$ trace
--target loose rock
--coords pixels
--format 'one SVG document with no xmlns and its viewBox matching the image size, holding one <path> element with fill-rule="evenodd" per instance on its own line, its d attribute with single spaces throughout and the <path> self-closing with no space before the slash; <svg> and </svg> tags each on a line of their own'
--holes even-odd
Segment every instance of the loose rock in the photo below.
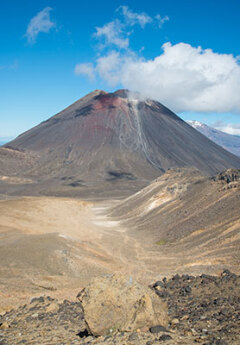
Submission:
<svg viewBox="0 0 240 345">
<path fill-rule="evenodd" d="M 158 326 L 151 327 L 150 330 L 151 333 L 155 333 L 166 332 L 167 331 L 166 328 L 160 325 L 156 325 Z"/>
<path fill-rule="evenodd" d="M 159 339 L 161 341 L 171 340 L 173 338 L 171 336 L 167 334 L 164 334 L 160 336 Z"/>
<path fill-rule="evenodd" d="M 96 278 L 78 295 L 79 299 L 82 304 L 85 319 L 89 333 L 96 336 L 105 335 L 111 332 L 123 331 L 128 332 L 147 327 L 152 327 L 160 324 L 167 326 L 168 322 L 167 309 L 165 304 L 156 295 L 150 288 L 143 286 L 120 274 L 115 274 L 110 276 Z"/>
</svg>

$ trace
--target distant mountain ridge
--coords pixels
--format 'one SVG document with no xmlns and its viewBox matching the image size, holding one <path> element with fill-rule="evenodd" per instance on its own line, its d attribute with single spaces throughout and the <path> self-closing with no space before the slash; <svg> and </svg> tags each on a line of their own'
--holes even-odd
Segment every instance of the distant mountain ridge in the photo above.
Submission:
<svg viewBox="0 0 240 345">
<path fill-rule="evenodd" d="M 187 121 L 191 126 L 207 137 L 211 140 L 230 152 L 240 157 L 240 136 L 236 135 L 229 134 L 216 129 L 212 127 L 198 121 L 192 120 L 191 121 Z"/>
</svg>

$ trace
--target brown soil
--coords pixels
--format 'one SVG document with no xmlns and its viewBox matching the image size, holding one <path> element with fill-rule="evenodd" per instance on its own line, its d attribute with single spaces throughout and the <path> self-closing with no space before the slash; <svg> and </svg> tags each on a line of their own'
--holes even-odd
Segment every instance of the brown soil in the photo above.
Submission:
<svg viewBox="0 0 240 345">
<path fill-rule="evenodd" d="M 149 284 L 159 278 L 179 273 L 197 274 L 206 273 L 216 273 L 225 268 L 230 268 L 235 272 L 239 272 L 239 187 L 219 181 L 215 182 L 201 176 L 194 170 L 184 170 L 169 172 L 142 191 L 124 201 L 90 202 L 67 198 L 41 197 L 27 197 L 0 201 L 0 301 L 1 309 L 5 310 L 17 303 L 23 303 L 30 297 L 51 291 L 51 296 L 59 298 L 70 298 L 93 277 L 106 273 L 120 271 L 130 275 L 144 283 Z"/>
</svg>

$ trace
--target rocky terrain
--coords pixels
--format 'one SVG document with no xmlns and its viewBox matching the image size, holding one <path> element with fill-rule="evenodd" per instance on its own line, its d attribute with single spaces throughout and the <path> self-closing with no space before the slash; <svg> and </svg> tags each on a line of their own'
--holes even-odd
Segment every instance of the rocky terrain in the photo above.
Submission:
<svg viewBox="0 0 240 345">
<path fill-rule="evenodd" d="M 46 345 L 106 344 L 127 345 L 152 345 L 156 344 L 177 345 L 191 345 L 195 344 L 206 345 L 239 345 L 240 341 L 240 277 L 226 270 L 217 276 L 203 274 L 200 276 L 176 275 L 168 279 L 164 278 L 151 286 L 152 290 L 161 303 L 166 302 L 167 306 L 169 322 L 164 326 L 160 324 L 151 327 L 146 323 L 146 327 L 139 328 L 129 332 L 123 331 L 113 331 L 100 336 L 93 336 L 86 328 L 86 322 L 82 305 L 77 299 L 60 301 L 48 296 L 33 297 L 30 302 L 0 316 L 0 345 L 26 344 L 37 345 L 41 344 Z M 108 322 L 107 315 L 102 314 L 101 323 Z M 99 305 L 94 312 L 99 314 Z M 122 314 L 118 313 L 121 321 Z"/>
<path fill-rule="evenodd" d="M 237 184 L 240 179 L 240 169 L 236 170 L 237 169 L 229 169 L 227 170 L 222 172 L 218 174 L 211 179 L 214 181 L 222 181 L 223 183 L 227 183 L 229 188 L 235 187 L 233 188 L 237 187 Z"/>
<path fill-rule="evenodd" d="M 139 96 L 129 97 L 128 90 L 119 90 L 113 93 L 97 90 L 0 148 L 0 345 L 66 345 L 81 344 L 152 345 L 156 344 L 179 345 L 239 345 L 240 215 L 240 159 L 209 140 L 159 103 Z"/>
</svg>

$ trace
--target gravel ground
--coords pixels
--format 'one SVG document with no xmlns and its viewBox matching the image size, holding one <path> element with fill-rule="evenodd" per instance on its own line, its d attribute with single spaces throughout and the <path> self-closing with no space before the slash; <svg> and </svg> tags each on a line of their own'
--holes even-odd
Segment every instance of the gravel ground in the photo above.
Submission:
<svg viewBox="0 0 240 345">
<path fill-rule="evenodd" d="M 18 345 L 23 344 L 30 345 L 67 345 L 86 344 L 147 345 L 161 344 L 172 345 L 240 345 L 240 277 L 226 270 L 219 276 L 202 275 L 197 277 L 186 275 L 176 275 L 171 278 L 156 282 L 152 287 L 158 296 L 168 303 L 170 321 L 168 330 L 160 326 L 149 329 L 142 329 L 132 333 L 118 333 L 96 338 L 86 332 L 85 323 L 80 302 L 66 300 L 61 302 L 48 296 L 43 296 L 32 299 L 28 305 L 23 305 L 0 316 L 0 345 Z"/>
</svg>

